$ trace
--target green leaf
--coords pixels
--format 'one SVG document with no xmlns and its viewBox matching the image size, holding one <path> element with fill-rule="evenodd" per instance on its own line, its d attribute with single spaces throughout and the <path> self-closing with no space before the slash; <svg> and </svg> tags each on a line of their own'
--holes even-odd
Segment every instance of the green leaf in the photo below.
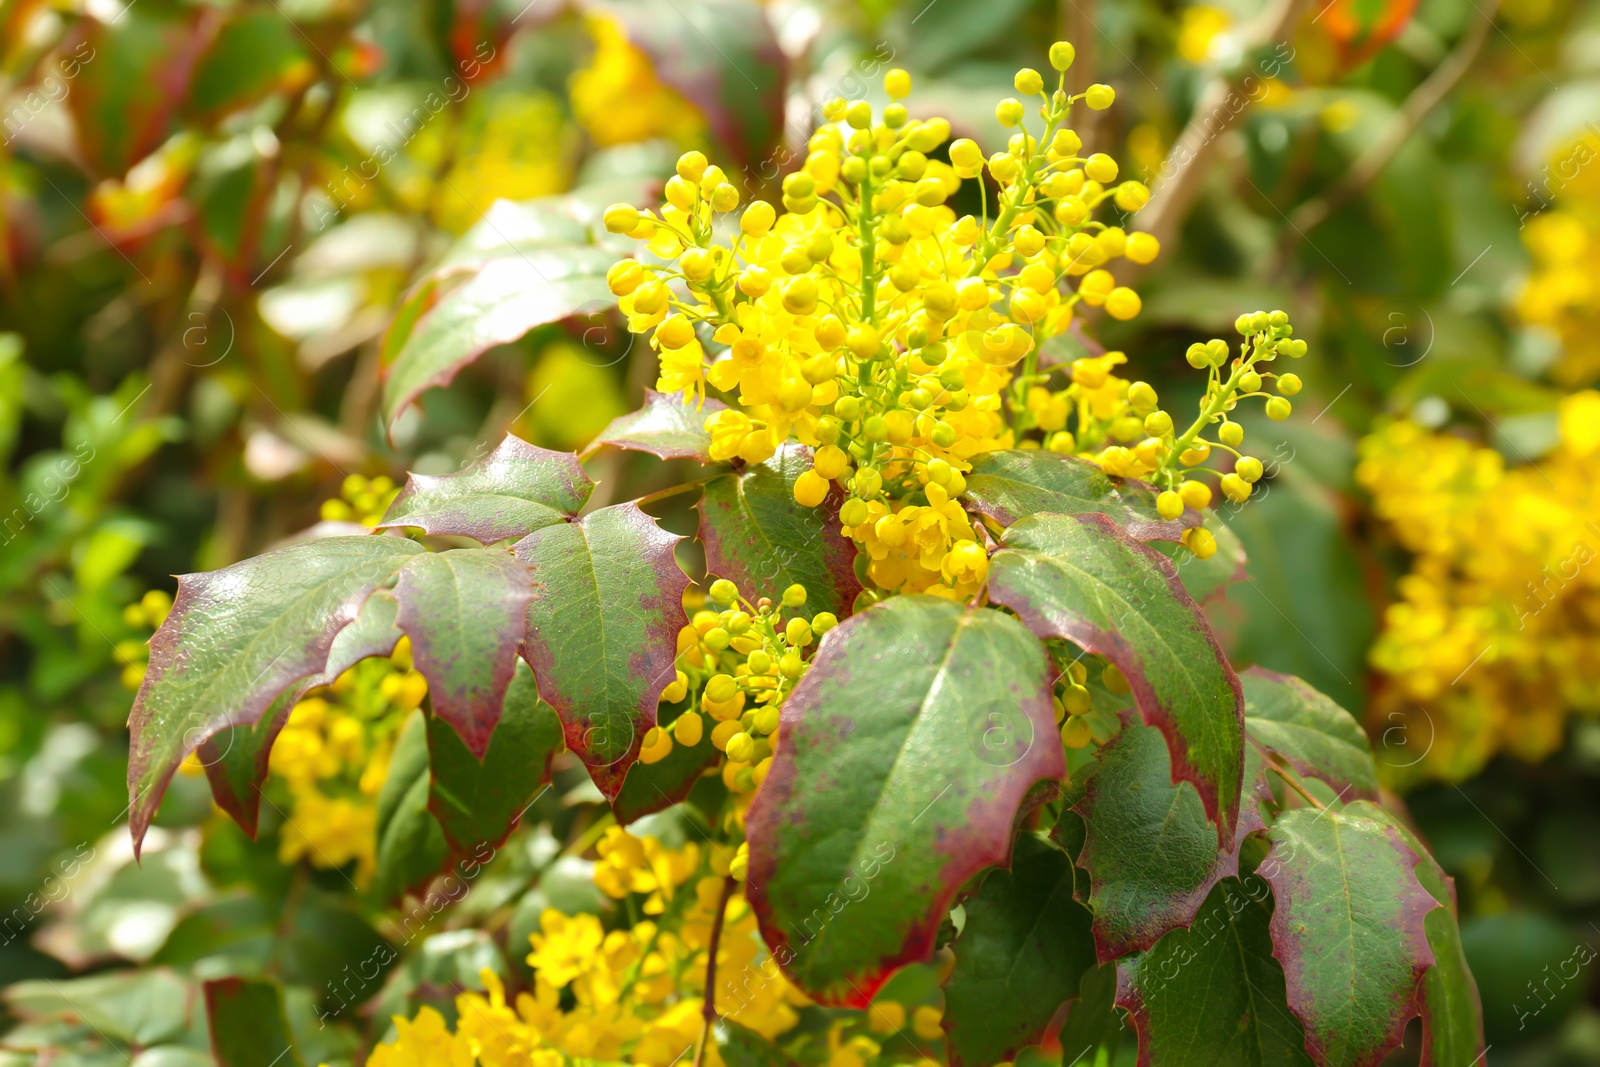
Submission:
<svg viewBox="0 0 1600 1067">
<path fill-rule="evenodd" d="M 1039 1041 L 1060 1006 L 1077 994 L 1082 976 L 1097 965 L 1088 912 L 1075 901 L 1073 863 L 1061 850 L 1027 833 L 1018 838 L 1011 870 L 990 872 L 976 896 L 965 900 L 966 924 L 954 946 L 955 964 L 944 984 L 946 1003 L 944 1021 L 952 1067 L 968 1064 L 985 1065 L 1012 1059 L 1017 1049 Z"/>
<path fill-rule="evenodd" d="M 1284 972 L 1273 956 L 1269 932 L 1270 900 L 1265 883 L 1253 878 L 1244 884 L 1230 877 L 1213 888 L 1190 928 L 1170 931 L 1149 951 L 1122 961 L 1118 1005 L 1127 1010 L 1139 1035 L 1140 1063 L 1158 1067 L 1211 1067 L 1218 1063 L 1244 1067 L 1309 1067 L 1303 1029 L 1287 1008 Z M 1260 889 L 1259 897 L 1244 889 L 1246 884 Z"/>
<path fill-rule="evenodd" d="M 1039 514 L 1008 528 L 989 570 L 990 599 L 1015 611 L 1037 635 L 1061 637 L 1112 661 L 1126 676 L 1143 719 L 1165 735 L 1172 759 L 1172 781 L 1187 780 L 1195 786 L 1224 848 L 1232 841 L 1239 813 L 1243 763 L 1243 701 L 1239 682 L 1218 645 L 1205 618 L 1159 553 L 1138 543 L 1109 517 L 1098 514 L 1068 516 Z"/>
<path fill-rule="evenodd" d="M 450 849 L 437 819 L 429 812 L 430 784 L 428 734 L 423 714 L 417 711 L 407 723 L 395 747 L 388 773 L 378 797 L 375 892 L 381 901 L 389 902 L 427 883 L 447 862 Z"/>
<path fill-rule="evenodd" d="M 514 553 L 533 567 L 533 596 L 524 651 L 539 680 L 540 692 L 561 718 L 568 747 L 588 766 L 592 778 L 608 800 L 617 797 L 645 734 L 655 723 L 660 694 L 676 677 L 676 634 L 683 624 L 682 594 L 689 582 L 673 558 L 678 537 L 663 530 L 632 502 L 600 509 L 578 521 L 538 529 L 513 547 Z"/>
<path fill-rule="evenodd" d="M 1374 1065 L 1403 1040 L 1406 1023 L 1417 1014 L 1421 978 L 1434 961 L 1425 933 L 1425 915 L 1438 905 L 1417 880 L 1418 857 L 1380 808 L 1368 801 L 1356 801 L 1340 810 L 1299 808 L 1282 813 L 1267 833 L 1272 848 L 1256 872 L 1271 884 L 1275 900 L 1271 929 L 1275 957 L 1284 965 L 1288 1004 L 1306 1028 L 1306 1047 L 1318 1065 Z"/>
<path fill-rule="evenodd" d="M 1161 520 L 1155 509 L 1156 489 L 1145 482 L 1111 477 L 1089 460 L 1039 449 L 990 452 L 975 457 L 963 497 L 973 510 L 1005 528 L 1040 511 L 1068 515 L 1104 513 L 1139 541 L 1177 541 L 1185 528 L 1200 525 L 1200 514 L 1188 508 L 1178 521 Z"/>
<path fill-rule="evenodd" d="M 676 743 L 670 753 L 663 759 L 653 764 L 635 762 L 629 770 L 619 793 L 612 801 L 612 810 L 618 825 L 625 826 L 645 816 L 665 809 L 685 800 L 705 771 L 716 764 L 720 754 L 711 741 L 711 731 L 706 729 L 699 744 L 691 747 Z"/>
<path fill-rule="evenodd" d="M 72 84 L 65 100 L 73 115 L 78 134 L 75 142 L 92 169 L 100 176 L 118 177 L 164 142 L 171 132 L 178 101 L 183 97 L 194 63 L 198 40 L 193 27 L 193 16 L 129 5 L 108 21 L 87 20 L 83 41 L 61 61 L 61 75 Z"/>
<path fill-rule="evenodd" d="M 1350 798 L 1377 799 L 1378 791 L 1377 771 L 1366 734 L 1351 714 L 1301 680 L 1255 667 L 1240 675 L 1245 698 L 1246 730 L 1250 737 L 1276 754 L 1303 776 L 1319 778 L 1343 796 L 1348 789 Z"/>
<path fill-rule="evenodd" d="M 282 988 L 271 980 L 230 977 L 204 982 L 204 989 L 212 1048 L 218 1067 L 303 1067 L 303 1062 L 295 1047 L 284 1010 Z"/>
<path fill-rule="evenodd" d="M 564 744 L 560 722 L 553 709 L 539 698 L 537 684 L 527 665 L 519 662 L 507 689 L 499 719 L 482 762 L 473 756 L 455 730 L 441 718 L 433 715 L 426 720 L 431 780 L 428 806 L 456 855 L 478 855 L 484 848 L 497 849 L 515 827 L 521 815 L 550 779 L 551 760 Z"/>
<path fill-rule="evenodd" d="M 188 91 L 186 110 L 205 123 L 217 120 L 233 110 L 258 104 L 268 94 L 309 84 L 318 72 L 299 32 L 285 15 L 264 8 L 233 10 L 198 60 Z"/>
<path fill-rule="evenodd" d="M 137 847 L 173 772 L 186 755 L 224 727 L 255 724 L 278 697 L 297 682 L 323 672 L 337 634 L 356 618 L 366 598 L 424 549 L 408 539 L 386 536 L 329 537 L 283 548 L 210 573 L 182 576 L 172 613 L 150 641 L 149 667 L 130 714 L 131 748 L 129 761 L 130 829 Z"/>
<path fill-rule="evenodd" d="M 727 1067 L 792 1067 L 792 1061 L 786 1056 L 770 1041 L 758 1033 L 729 1019 L 723 1019 L 718 1022 L 719 1032 L 717 1050 Z"/>
<path fill-rule="evenodd" d="M 1445 1065 L 1478 1063 L 1484 1056 L 1484 1023 L 1481 997 L 1464 951 L 1454 882 L 1403 821 L 1389 816 L 1389 823 L 1422 859 L 1416 868 L 1417 879 L 1440 906 L 1427 913 L 1424 926 L 1435 961 L 1424 976 L 1422 994 L 1423 1046 L 1420 1063 Z"/>
<path fill-rule="evenodd" d="M 254 725 L 228 727 L 204 741 L 197 751 L 208 778 L 216 804 L 229 814 L 253 839 L 257 834 L 261 784 L 266 779 L 271 748 L 295 704 L 312 688 L 329 684 L 364 658 L 391 655 L 402 634 L 395 626 L 398 604 L 382 589 L 367 598 L 355 622 L 340 630 L 331 646 L 326 667 L 317 677 L 297 683 L 276 700 Z"/>
<path fill-rule="evenodd" d="M 845 496 L 835 484 L 822 504 L 812 509 L 798 504 L 793 495 L 794 482 L 812 465 L 810 451 L 801 445 L 785 445 L 770 459 L 743 472 L 726 474 L 708 483 L 698 506 L 701 518 L 698 536 L 705 546 L 707 573 L 732 580 L 749 599 L 768 595 L 776 601 L 790 584 L 801 583 L 808 591 L 807 604 L 796 613 L 808 618 L 824 610 L 844 617 L 862 588 L 854 570 L 855 545 L 841 534 L 837 511 Z"/>
<path fill-rule="evenodd" d="M 727 406 L 714 398 L 707 398 L 700 404 L 689 402 L 680 394 L 664 394 L 647 388 L 643 405 L 637 411 L 617 417 L 595 438 L 586 451 L 592 452 L 604 446 L 648 453 L 663 459 L 693 459 L 705 467 L 715 463 L 710 454 L 710 435 L 704 428 L 705 419 Z"/>
<path fill-rule="evenodd" d="M 1238 874 L 1238 843 L 1246 834 L 1264 828 L 1255 804 L 1245 805 L 1231 847 L 1221 850 L 1200 798 L 1189 781 L 1172 781 L 1168 749 L 1158 729 L 1143 724 L 1130 712 L 1124 712 L 1122 729 L 1098 754 L 1099 768 L 1089 780 L 1084 798 L 1073 808 L 1083 819 L 1086 835 L 1076 863 L 1090 874 L 1089 906 L 1094 918 L 1094 940 L 1102 963 L 1151 946 L 1172 928 L 1190 924 L 1218 880 Z"/>
<path fill-rule="evenodd" d="M 114 1040 L 131 1045 L 151 1045 L 176 1040 L 189 1028 L 191 987 L 168 968 L 159 968 L 136 971 L 112 971 L 80 978 L 25 981 L 7 986 L 3 994 L 8 1008 L 21 1018 L 37 1021 L 56 1020 L 82 1021 L 97 1030 L 107 1041 Z"/>
<path fill-rule="evenodd" d="M 960 889 L 980 870 L 1008 862 L 1014 823 L 1028 801 L 1042 797 L 1036 786 L 1062 778 L 1065 768 L 1050 701 L 1048 661 L 1041 643 L 1010 615 L 987 609 L 970 610 L 930 595 L 895 597 L 852 617 L 823 637 L 813 666 L 782 707 L 782 744 L 746 819 L 750 845 L 749 898 L 775 960 L 797 985 L 820 1002 L 864 1007 L 896 966 L 931 957 L 940 925 Z"/>
<path fill-rule="evenodd" d="M 533 329 L 581 313 L 595 313 L 615 308 L 617 300 L 606 284 L 605 273 L 620 256 L 594 243 L 594 211 L 580 197 L 566 195 L 523 203 L 499 202 L 430 275 L 421 280 L 400 308 L 384 346 L 383 413 L 389 427 L 402 411 L 427 389 L 450 384 L 457 372 L 492 348 L 516 341 Z"/>
<path fill-rule="evenodd" d="M 412 474 L 388 510 L 380 527 L 415 527 L 434 535 L 467 536 L 487 545 L 512 537 L 520 538 L 540 528 L 575 518 L 595 487 L 573 454 L 542 449 L 509 434 L 492 452 L 455 474 L 434 476 Z"/>
<path fill-rule="evenodd" d="M 416 556 L 400 570 L 393 596 L 399 605 L 397 624 L 411 639 L 415 666 L 426 677 L 432 712 L 455 728 L 473 755 L 482 760 L 499 719 L 527 624 L 529 604 L 533 595 L 530 569 L 507 550 L 484 548 L 455 550 Z"/>
<path fill-rule="evenodd" d="M 1107 964 L 1086 971 L 1080 983 L 1077 998 L 1070 1006 L 1066 1018 L 1057 1038 L 1063 1053 L 1062 1067 L 1078 1067 L 1095 1062 L 1094 1051 L 1102 1047 L 1115 1047 L 1122 1025 L 1121 1017 L 1114 1004 L 1118 983 L 1117 965 Z"/>
<path fill-rule="evenodd" d="M 624 23 L 629 39 L 648 56 L 657 77 L 699 109 L 719 145 L 736 166 L 728 168 L 751 171 L 772 166 L 771 154 L 782 144 L 787 63 L 762 6 L 749 0 L 700 0 L 692 6 L 680 6 L 673 0 L 637 0 L 607 8 Z"/>
</svg>

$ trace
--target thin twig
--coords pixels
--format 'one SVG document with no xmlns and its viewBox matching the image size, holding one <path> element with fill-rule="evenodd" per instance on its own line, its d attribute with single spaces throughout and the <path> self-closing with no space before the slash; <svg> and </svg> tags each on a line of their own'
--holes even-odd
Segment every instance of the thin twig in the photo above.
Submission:
<svg viewBox="0 0 1600 1067">
<path fill-rule="evenodd" d="M 1275 268 L 1280 270 L 1298 241 L 1340 207 L 1365 190 L 1383 171 L 1429 113 L 1450 94 L 1471 67 L 1493 27 L 1500 0 L 1489 0 L 1481 22 L 1475 24 L 1451 54 L 1407 98 L 1387 127 L 1354 162 L 1341 180 L 1321 196 L 1303 202 L 1290 215 L 1289 224 L 1281 233 Z"/>
<path fill-rule="evenodd" d="M 728 903 L 735 889 L 736 883 L 732 876 L 726 876 L 709 939 L 705 989 L 703 1001 L 703 1026 L 693 1062 L 693 1067 L 702 1067 L 705 1052 L 712 1039 L 712 1029 L 718 1017 L 715 1005 L 716 990 L 715 985 L 717 954 Z"/>
</svg>

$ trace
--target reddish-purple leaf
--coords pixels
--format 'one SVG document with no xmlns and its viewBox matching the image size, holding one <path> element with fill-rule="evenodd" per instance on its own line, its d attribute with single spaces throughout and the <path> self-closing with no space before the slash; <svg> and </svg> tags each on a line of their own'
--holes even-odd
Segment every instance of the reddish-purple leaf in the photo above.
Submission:
<svg viewBox="0 0 1600 1067">
<path fill-rule="evenodd" d="M 454 474 L 435 476 L 412 474 L 386 514 L 380 527 L 415 527 L 434 535 L 467 536 L 485 544 L 526 536 L 533 531 L 577 516 L 595 487 L 574 454 L 539 448 L 509 434 L 492 452 Z"/>
<path fill-rule="evenodd" d="M 562 523 L 536 531 L 513 546 L 514 553 L 533 567 L 533 594 L 524 651 L 538 678 L 540 694 L 560 715 L 568 746 L 586 764 L 594 781 L 609 801 L 618 795 L 647 730 L 654 726 L 660 694 L 676 676 L 677 633 L 685 622 L 681 597 L 689 581 L 675 562 L 674 548 L 680 537 L 666 532 L 632 502 L 600 509 L 573 523 Z"/>
<path fill-rule="evenodd" d="M 530 567 L 507 551 L 487 548 L 457 550 L 419 555 L 400 570 L 393 596 L 400 606 L 396 625 L 411 638 L 414 663 L 427 680 L 432 712 L 454 728 L 473 755 L 481 761 L 498 722 L 527 625 L 529 604 L 534 596 Z"/>
<path fill-rule="evenodd" d="M 617 417 L 598 435 L 584 452 L 591 453 L 605 446 L 651 454 L 663 459 L 691 459 L 708 466 L 715 462 L 710 455 L 710 435 L 704 428 L 705 419 L 717 411 L 724 410 L 727 406 L 714 398 L 706 398 L 702 405 L 686 401 L 681 394 L 665 394 L 647 388 L 643 405 L 636 411 Z"/>
<path fill-rule="evenodd" d="M 1288 1004 L 1306 1028 L 1306 1049 L 1316 1063 L 1325 1067 L 1370 1067 L 1402 1042 L 1407 1022 L 1418 1014 L 1423 974 L 1436 962 L 1426 934 L 1425 918 L 1438 904 L 1417 879 L 1418 856 L 1382 809 L 1367 801 L 1356 801 L 1341 809 L 1295 809 L 1282 814 L 1267 833 L 1272 847 L 1256 872 L 1270 882 L 1276 902 L 1271 923 L 1273 953 L 1285 971 Z"/>
</svg>

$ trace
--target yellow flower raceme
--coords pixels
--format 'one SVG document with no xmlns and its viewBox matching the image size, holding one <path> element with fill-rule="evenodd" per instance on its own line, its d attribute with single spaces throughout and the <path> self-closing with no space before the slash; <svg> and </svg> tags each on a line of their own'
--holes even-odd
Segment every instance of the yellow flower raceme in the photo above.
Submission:
<svg viewBox="0 0 1600 1067">
<path fill-rule="evenodd" d="M 1305 354 L 1282 312 L 1241 317 L 1244 344 L 1237 359 L 1223 340 L 1195 346 L 1211 382 L 1198 420 L 1186 432 L 1160 407 L 1152 387 L 1115 376 L 1121 352 L 1076 361 L 1064 386 L 1040 362 L 1040 344 L 1068 328 L 1081 305 L 1123 320 L 1138 315 L 1141 300 L 1111 272 L 1116 259 L 1148 264 L 1160 252 L 1156 240 L 1095 216 L 1139 211 L 1150 195 L 1142 183 L 1123 179 L 1109 155 L 1088 152 L 1067 122 L 1074 107 L 1108 108 L 1115 93 L 1103 84 L 1069 96 L 1063 75 L 1052 93 L 1037 70 L 1024 69 L 1014 79 L 1019 94 L 1038 103 L 1002 100 L 995 116 L 1014 132 L 1003 149 L 986 157 L 970 139 L 948 145 L 949 164 L 933 158 L 951 133 L 946 120 L 911 121 L 899 100 L 911 87 L 904 70 L 885 75 L 892 103 L 877 112 L 866 102 L 829 101 L 802 168 L 783 179 L 782 213 L 760 200 L 740 209 L 740 193 L 724 171 L 696 151 L 682 156 L 657 211 L 616 204 L 603 214 L 608 230 L 633 236 L 669 267 L 624 260 L 607 277 L 633 332 L 648 335 L 660 359 L 659 389 L 701 399 L 712 389 L 735 401 L 706 418 L 712 458 L 758 464 L 792 438 L 813 448 L 813 466 L 793 486 L 797 502 L 816 507 L 836 483 L 846 495 L 839 522 L 870 558 L 868 577 L 881 588 L 964 598 L 981 583 L 984 569 L 972 553 L 982 546 L 956 504 L 974 455 L 999 449 L 1043 446 L 1088 457 L 1115 475 L 1149 477 L 1174 494 L 1209 453 L 1198 434 L 1276 377 L 1279 395 L 1267 399 L 1268 415 L 1285 418 L 1300 380 L 1265 369 L 1276 356 Z M 959 218 L 948 202 L 965 181 L 986 173 L 1000 189 L 996 203 Z M 1057 72 L 1071 66 L 1072 46 L 1059 41 L 1050 54 Z"/>
<path fill-rule="evenodd" d="M 1507 468 L 1499 453 L 1449 434 L 1431 432 L 1402 420 L 1363 440 L 1357 478 L 1373 497 L 1375 510 L 1413 557 L 1411 571 L 1397 586 L 1398 599 L 1385 612 L 1382 629 L 1369 659 L 1386 680 L 1371 717 L 1380 732 L 1404 726 L 1407 751 L 1389 765 L 1419 773 L 1459 780 L 1473 773 L 1499 750 L 1527 759 L 1543 758 L 1560 745 L 1567 711 L 1600 714 L 1600 483 L 1594 477 L 1600 455 L 1600 393 L 1590 391 L 1567 396 L 1560 409 L 1561 444 L 1535 465 Z"/>
<path fill-rule="evenodd" d="M 611 146 L 664 137 L 680 144 L 692 143 L 704 136 L 705 118 L 681 94 L 659 81 L 648 56 L 629 41 L 622 23 L 613 17 L 597 16 L 588 20 L 596 44 L 590 63 L 572 76 L 570 94 L 575 115 L 598 145 Z"/>
</svg>

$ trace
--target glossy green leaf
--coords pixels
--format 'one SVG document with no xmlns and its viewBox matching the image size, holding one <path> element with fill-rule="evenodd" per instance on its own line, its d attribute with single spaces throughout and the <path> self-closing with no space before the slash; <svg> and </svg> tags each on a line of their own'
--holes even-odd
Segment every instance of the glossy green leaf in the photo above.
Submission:
<svg viewBox="0 0 1600 1067">
<path fill-rule="evenodd" d="M 1127 1010 L 1139 1037 L 1140 1064 L 1152 1067 L 1211 1067 L 1222 1063 L 1242 1067 L 1309 1067 L 1302 1027 L 1287 1008 L 1284 972 L 1273 955 L 1269 931 L 1270 899 L 1265 883 L 1255 878 L 1243 883 L 1229 877 L 1213 888 L 1190 928 L 1170 931 L 1150 950 L 1121 962 L 1117 1004 Z M 1260 890 L 1253 897 L 1247 886 Z"/>
<path fill-rule="evenodd" d="M 1232 841 L 1239 812 L 1243 764 L 1243 702 L 1239 682 L 1218 645 L 1205 618 L 1157 551 L 1139 544 L 1110 518 L 1099 513 L 1073 516 L 1039 514 L 1009 527 L 989 569 L 990 600 L 1012 609 L 1040 636 L 1062 637 L 1115 663 L 1126 677 L 1144 720 L 1165 734 L 1172 759 L 1172 781 L 1187 780 L 1195 786 L 1224 846 Z"/>
<path fill-rule="evenodd" d="M 1403 821 L 1390 817 L 1389 823 L 1422 859 L 1416 868 L 1417 879 L 1439 906 L 1428 912 L 1424 923 L 1429 946 L 1436 961 L 1423 977 L 1422 1012 L 1424 1035 L 1421 1063 L 1438 1065 L 1473 1064 L 1482 1060 L 1485 1050 L 1483 1009 L 1479 990 L 1464 952 L 1454 882 Z"/>
<path fill-rule="evenodd" d="M 692 103 L 700 112 L 726 157 L 732 160 L 729 173 L 764 171 L 759 177 L 771 179 L 772 154 L 783 142 L 786 61 L 763 7 L 749 0 L 701 0 L 692 6 L 680 6 L 672 0 L 638 0 L 608 9 L 622 20 L 630 41 L 647 54 L 657 77 Z"/>
<path fill-rule="evenodd" d="M 606 284 L 605 274 L 617 257 L 611 252 L 585 244 L 554 245 L 509 247 L 453 288 L 443 292 L 418 318 L 384 370 L 383 407 L 386 423 L 391 426 L 402 410 L 428 389 L 449 384 L 460 369 L 494 347 L 516 341 L 535 328 L 579 313 L 607 310 L 617 303 Z"/>
<path fill-rule="evenodd" d="M 204 767 L 217 805 L 227 812 L 252 837 L 256 836 L 260 803 L 260 784 L 266 780 L 271 747 L 284 726 L 295 703 L 312 688 L 329 684 L 364 658 L 391 655 L 402 634 L 395 626 L 398 605 L 387 592 L 379 590 L 366 599 L 355 622 L 340 630 L 332 644 L 325 669 L 316 677 L 297 683 L 276 700 L 254 725 L 226 727 L 202 743 L 197 751 L 199 760 Z"/>
<path fill-rule="evenodd" d="M 296 683 L 324 671 L 337 634 L 355 619 L 368 596 L 424 550 L 418 543 L 388 535 L 322 538 L 270 552 L 214 572 L 182 576 L 172 612 L 150 642 L 149 667 L 130 714 L 132 738 L 129 762 L 130 830 L 139 843 L 169 779 L 183 758 L 223 727 L 255 724 L 277 698 Z"/>
<path fill-rule="evenodd" d="M 455 474 L 435 476 L 412 474 L 384 517 L 382 527 L 417 527 L 429 534 L 467 536 L 487 545 L 512 537 L 519 538 L 541 528 L 576 517 L 595 487 L 573 454 L 542 449 L 509 435 L 490 453 Z"/>
<path fill-rule="evenodd" d="M 767 944 L 792 982 L 823 1003 L 865 1006 L 894 968 L 932 955 L 939 927 L 961 887 L 980 871 L 1008 861 L 1015 819 L 1041 783 L 1061 779 L 1065 768 L 1050 701 L 1048 661 L 1041 643 L 1011 616 L 990 609 L 970 609 L 929 595 L 895 597 L 852 617 L 824 637 L 812 667 L 782 707 L 782 744 L 747 817 L 750 851 L 749 894 Z"/>
<path fill-rule="evenodd" d="M 945 1000 L 944 1024 L 952 1066 L 992 1064 L 1011 1059 L 1019 1048 L 1039 1041 L 1060 1006 L 1078 993 L 1081 977 L 1096 965 L 1094 944 L 1089 931 L 1090 914 L 1074 900 L 1074 865 L 1063 851 L 1025 833 L 1018 838 L 1011 869 L 990 872 L 976 896 L 965 900 L 966 924 L 954 947 L 955 964 L 944 984 Z"/>
<path fill-rule="evenodd" d="M 475 758 L 483 758 L 498 722 L 527 624 L 529 604 L 533 595 L 531 571 L 507 550 L 484 548 L 455 550 L 416 556 L 400 570 L 393 596 L 399 605 L 397 624 L 411 639 L 414 664 L 427 680 L 432 713 L 453 726 Z"/>
<path fill-rule="evenodd" d="M 707 573 L 733 581 L 750 600 L 765 595 L 777 601 L 788 586 L 797 583 L 806 587 L 809 599 L 796 613 L 808 618 L 824 610 L 844 617 L 862 588 L 853 568 L 857 548 L 841 534 L 837 511 L 845 497 L 835 484 L 821 505 L 810 509 L 794 501 L 794 481 L 812 465 L 809 450 L 800 445 L 785 445 L 772 458 L 745 471 L 726 474 L 706 484 L 699 507 L 701 518 L 698 536 L 705 546 Z"/>
<path fill-rule="evenodd" d="M 269 8 L 234 9 L 199 57 L 188 90 L 186 110 L 203 121 L 213 121 L 235 110 L 257 104 L 267 94 L 309 84 L 318 71 L 304 39 L 287 17 Z"/>
<path fill-rule="evenodd" d="M 1378 792 L 1377 773 L 1368 738 L 1358 722 L 1344 709 L 1300 679 L 1256 667 L 1240 675 L 1245 698 L 1246 730 L 1250 737 L 1276 754 L 1301 775 L 1321 779 L 1347 799 L 1376 799 Z"/>
<path fill-rule="evenodd" d="M 213 1054 L 219 1067 L 304 1067 L 284 1012 L 282 988 L 275 982 L 267 979 L 229 977 L 204 982 L 204 992 Z"/>
<path fill-rule="evenodd" d="M 583 760 L 604 796 L 616 798 L 645 734 L 654 724 L 661 691 L 676 678 L 676 636 L 684 621 L 681 597 L 688 581 L 673 557 L 678 537 L 665 531 L 632 502 L 597 510 L 578 521 L 537 530 L 514 546 L 514 553 L 533 567 L 534 598 L 530 609 L 525 653 L 539 680 L 540 692 L 561 718 L 568 747 Z"/>
<path fill-rule="evenodd" d="M 379 793 L 376 830 L 377 844 L 375 891 L 380 900 L 391 901 L 424 885 L 446 864 L 450 850 L 437 819 L 429 812 L 430 786 L 428 735 L 424 715 L 419 711 L 407 722 L 394 749 L 386 779 Z"/>
<path fill-rule="evenodd" d="M 1190 508 L 1178 521 L 1161 520 L 1155 509 L 1156 489 L 1145 482 L 1108 476 L 1096 464 L 1082 458 L 1036 449 L 991 452 L 975 457 L 963 497 L 971 509 L 1005 528 L 1041 511 L 1069 515 L 1099 513 L 1108 515 L 1138 541 L 1178 540 L 1185 528 L 1200 525 L 1201 516 Z"/>
<path fill-rule="evenodd" d="M 714 398 L 706 398 L 703 403 L 696 403 L 679 394 L 665 394 L 646 388 L 644 402 L 638 410 L 614 419 L 592 442 L 587 451 L 591 452 L 603 446 L 648 453 L 663 459 L 692 459 L 705 466 L 715 463 L 710 454 L 710 435 L 704 428 L 706 418 L 727 406 Z"/>
<path fill-rule="evenodd" d="M 171 8 L 128 6 L 108 21 L 87 20 L 83 41 L 69 54 L 74 73 L 63 67 L 72 88 L 65 98 L 79 132 L 75 142 L 96 174 L 117 178 L 161 144 L 171 133 L 174 115 L 191 76 L 199 43 L 192 14 L 173 14 Z"/>
<path fill-rule="evenodd" d="M 1124 712 L 1122 729 L 1098 754 L 1099 767 L 1088 783 L 1084 798 L 1073 807 L 1085 825 L 1084 843 L 1076 863 L 1089 873 L 1088 903 L 1094 918 L 1093 932 L 1101 962 L 1148 948 L 1171 929 L 1191 923 L 1218 880 L 1238 874 L 1237 841 L 1222 851 L 1198 794 L 1189 781 L 1172 781 L 1167 745 L 1158 729 L 1143 724 L 1130 712 Z M 1238 838 L 1264 827 L 1252 803 L 1243 807 L 1237 830 Z"/>
<path fill-rule="evenodd" d="M 1276 902 L 1271 927 L 1274 955 L 1284 967 L 1289 1005 L 1306 1029 L 1306 1048 L 1316 1063 L 1333 1067 L 1376 1064 L 1403 1039 L 1406 1023 L 1418 1013 L 1419 982 L 1434 960 L 1425 932 L 1425 915 L 1438 905 L 1419 882 L 1415 869 L 1420 860 L 1380 807 L 1358 800 L 1340 810 L 1299 808 L 1282 813 L 1267 833 L 1272 848 L 1256 872 L 1270 882 Z"/>
<path fill-rule="evenodd" d="M 428 805 L 455 853 L 473 855 L 499 846 L 517 824 L 520 816 L 549 783 L 552 757 L 564 746 L 560 722 L 553 709 L 539 698 L 538 688 L 530 668 L 519 661 L 504 697 L 503 708 L 483 760 L 479 761 L 447 722 L 436 715 L 426 720 L 431 780 Z"/>
<path fill-rule="evenodd" d="M 1118 984 L 1117 964 L 1107 964 L 1087 970 L 1080 982 L 1077 997 L 1069 1006 L 1066 1018 L 1057 1036 L 1062 1052 L 1062 1067 L 1082 1067 L 1095 1061 L 1096 1048 L 1117 1046 L 1123 1018 L 1114 1003 Z"/>
</svg>

